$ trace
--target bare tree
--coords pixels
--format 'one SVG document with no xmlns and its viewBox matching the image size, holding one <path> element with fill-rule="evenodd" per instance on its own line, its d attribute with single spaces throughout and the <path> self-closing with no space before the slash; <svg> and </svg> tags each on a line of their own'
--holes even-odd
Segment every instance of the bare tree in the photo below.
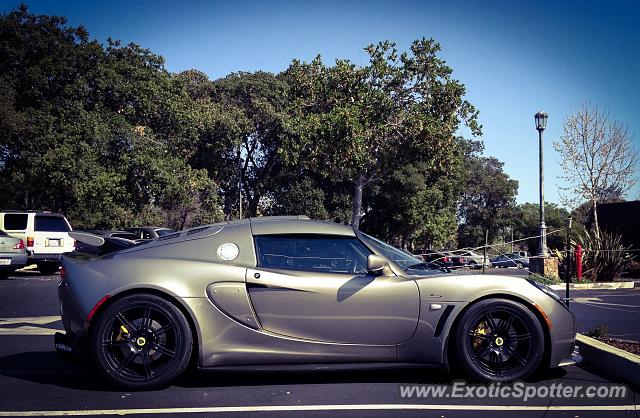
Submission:
<svg viewBox="0 0 640 418">
<path fill-rule="evenodd" d="M 597 106 L 586 103 L 579 106 L 574 114 L 568 116 L 563 125 L 563 133 L 559 141 L 554 142 L 554 149 L 561 154 L 561 167 L 564 175 L 560 176 L 567 186 L 560 187 L 563 203 L 568 206 L 575 207 L 583 200 L 591 202 L 593 213 L 593 225 L 595 234 L 599 237 L 599 227 L 597 213 L 597 202 L 612 193 L 622 196 L 636 183 L 639 157 L 638 150 L 634 147 L 627 127 L 612 119 L 607 111 L 600 110 Z"/>
</svg>

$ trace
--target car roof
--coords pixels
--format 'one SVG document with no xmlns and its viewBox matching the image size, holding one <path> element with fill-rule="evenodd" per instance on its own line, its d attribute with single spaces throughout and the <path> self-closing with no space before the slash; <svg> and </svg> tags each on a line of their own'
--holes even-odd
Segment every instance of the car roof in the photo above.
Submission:
<svg viewBox="0 0 640 418">
<path fill-rule="evenodd" d="M 264 217 L 249 218 L 253 235 L 295 234 L 324 234 L 348 236 L 356 236 L 352 227 L 327 221 L 312 220 L 306 216 L 266 216 Z"/>
<path fill-rule="evenodd" d="M 33 210 L 2 210 L 0 213 L 7 214 L 28 214 L 43 215 L 47 216 L 64 217 L 64 215 L 60 213 L 50 212 L 51 211 Z"/>
</svg>

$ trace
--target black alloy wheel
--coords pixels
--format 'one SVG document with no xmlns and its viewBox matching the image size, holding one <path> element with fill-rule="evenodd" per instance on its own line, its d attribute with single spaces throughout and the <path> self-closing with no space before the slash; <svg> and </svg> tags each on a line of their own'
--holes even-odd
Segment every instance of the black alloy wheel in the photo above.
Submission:
<svg viewBox="0 0 640 418">
<path fill-rule="evenodd" d="M 479 302 L 468 309 L 463 315 L 456 331 L 457 350 L 458 358 L 464 369 L 473 380 L 488 382 L 510 381 L 527 378 L 537 370 L 542 360 L 544 352 L 544 335 L 540 321 L 528 308 L 517 302 L 504 299 L 488 299 Z"/>
<path fill-rule="evenodd" d="M 99 368 L 108 379 L 120 386 L 132 389 L 152 389 L 166 385 L 184 371 L 190 359 L 193 344 L 192 335 L 188 322 L 180 310 L 168 301 L 155 295 L 131 295 L 118 300 L 107 308 L 97 319 L 92 331 L 92 350 Z"/>
</svg>

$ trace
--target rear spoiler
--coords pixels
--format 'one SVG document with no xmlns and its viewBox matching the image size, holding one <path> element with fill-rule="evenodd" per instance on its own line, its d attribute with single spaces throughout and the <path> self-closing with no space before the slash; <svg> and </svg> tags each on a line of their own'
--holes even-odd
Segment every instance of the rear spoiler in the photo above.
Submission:
<svg viewBox="0 0 640 418">
<path fill-rule="evenodd" d="M 91 254 L 102 255 L 121 250 L 137 245 L 137 242 L 121 238 L 99 236 L 88 232 L 70 231 L 68 235 L 79 243 L 76 246 L 76 251 Z"/>
</svg>

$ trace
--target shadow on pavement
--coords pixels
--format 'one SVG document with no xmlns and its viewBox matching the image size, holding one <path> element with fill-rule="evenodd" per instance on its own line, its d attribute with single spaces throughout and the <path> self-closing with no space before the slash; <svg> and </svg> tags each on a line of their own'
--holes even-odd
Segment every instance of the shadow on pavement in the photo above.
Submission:
<svg viewBox="0 0 640 418">
<path fill-rule="evenodd" d="M 54 351 L 32 351 L 0 357 L 0 375 L 47 385 L 53 385 L 67 388 L 100 391 L 117 389 L 111 387 L 99 376 L 99 372 L 87 361 L 82 359 L 67 360 Z"/>
<path fill-rule="evenodd" d="M 432 368 L 398 368 L 400 369 L 345 370 L 273 371 L 225 371 L 205 370 L 196 372 L 192 371 L 179 378 L 174 385 L 187 388 L 202 387 L 264 386 L 277 385 L 324 384 L 357 383 L 405 383 L 428 384 L 451 384 L 452 376 L 442 369 Z"/>
<path fill-rule="evenodd" d="M 174 386 L 185 388 L 205 388 L 247 386 L 365 383 L 432 384 L 449 384 L 461 378 L 448 373 L 442 368 L 398 368 L 394 369 L 348 370 L 270 371 L 220 371 L 210 370 L 200 371 L 190 370 L 174 382 Z M 94 391 L 120 392 L 123 390 L 106 381 L 87 358 L 66 359 L 54 351 L 34 351 L 0 357 L 0 375 L 46 385 L 52 385 L 65 388 Z M 567 373 L 565 369 L 557 368 L 536 375 L 528 381 L 536 383 L 563 378 Z"/>
</svg>

